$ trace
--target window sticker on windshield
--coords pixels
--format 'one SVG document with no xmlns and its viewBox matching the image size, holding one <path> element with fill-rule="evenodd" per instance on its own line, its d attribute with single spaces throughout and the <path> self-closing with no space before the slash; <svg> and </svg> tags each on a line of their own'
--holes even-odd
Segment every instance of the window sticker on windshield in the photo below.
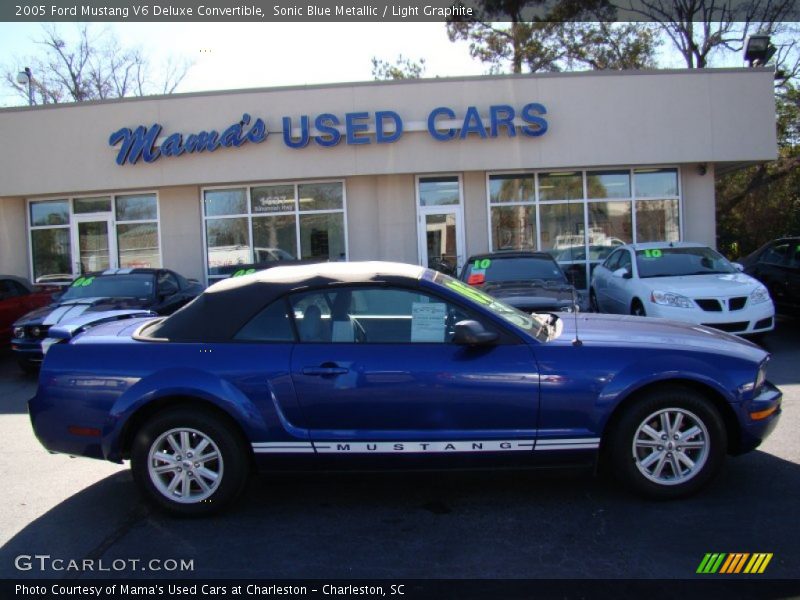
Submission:
<svg viewBox="0 0 800 600">
<path fill-rule="evenodd" d="M 92 284 L 95 278 L 96 277 L 79 277 L 72 285 L 72 287 L 84 287 L 88 286 Z"/>
<path fill-rule="evenodd" d="M 662 256 L 662 251 L 659 249 L 647 249 L 645 250 L 644 251 L 644 257 L 647 258 L 655 259 L 663 257 Z"/>
<path fill-rule="evenodd" d="M 444 282 L 447 287 L 460 294 L 480 304 L 487 306 L 492 303 L 492 298 L 486 294 L 460 281 L 454 280 Z"/>
<path fill-rule="evenodd" d="M 446 304 L 442 303 L 422 302 L 412 302 L 412 315 L 411 342 L 444 342 L 445 332 Z"/>
<path fill-rule="evenodd" d="M 485 258 L 483 259 L 476 259 L 473 265 L 473 270 L 485 270 L 491 266 L 491 259 Z"/>
<path fill-rule="evenodd" d="M 240 269 L 234 272 L 231 276 L 232 277 L 238 277 L 255 273 L 257 269 L 253 268 L 249 268 L 251 269 Z"/>
</svg>

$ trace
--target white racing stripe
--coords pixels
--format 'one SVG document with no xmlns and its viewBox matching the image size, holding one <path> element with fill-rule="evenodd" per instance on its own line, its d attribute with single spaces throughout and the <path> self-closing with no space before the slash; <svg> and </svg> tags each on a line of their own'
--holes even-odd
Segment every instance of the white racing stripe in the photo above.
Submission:
<svg viewBox="0 0 800 600">
<path fill-rule="evenodd" d="M 477 452 L 580 450 L 590 450 L 599 448 L 600 438 L 566 438 L 564 439 L 551 439 L 536 441 L 531 439 L 513 440 L 474 440 L 440 441 L 373 441 L 367 442 L 342 440 L 338 441 L 298 442 L 258 442 L 252 444 L 254 452 L 259 454 L 312 453 L 329 454 L 333 453 L 344 454 L 366 454 L 370 453 L 383 454 L 420 453 Z"/>
</svg>

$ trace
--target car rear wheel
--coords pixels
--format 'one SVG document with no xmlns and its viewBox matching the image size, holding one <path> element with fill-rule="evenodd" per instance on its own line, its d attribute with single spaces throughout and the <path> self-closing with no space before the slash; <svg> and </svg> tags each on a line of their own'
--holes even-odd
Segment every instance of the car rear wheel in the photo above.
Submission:
<svg viewBox="0 0 800 600">
<path fill-rule="evenodd" d="M 233 428 L 217 417 L 204 411 L 176 408 L 159 413 L 145 424 L 135 436 L 131 456 L 131 467 L 135 481 L 146 499 L 173 514 L 183 516 L 201 516 L 219 511 L 238 497 L 245 486 L 249 472 L 249 463 L 244 443 Z"/>
<path fill-rule="evenodd" d="M 631 306 L 631 314 L 635 316 L 642 316 L 642 317 L 646 316 L 646 312 L 640 300 L 634 299 Z"/>
<path fill-rule="evenodd" d="M 638 494 L 655 499 L 670 499 L 686 496 L 696 492 L 716 476 L 721 468 L 726 453 L 727 435 L 723 420 L 714 406 L 704 397 L 689 389 L 678 387 L 670 387 L 650 394 L 628 407 L 610 434 L 609 445 L 611 464 L 614 473 L 625 485 Z"/>
</svg>

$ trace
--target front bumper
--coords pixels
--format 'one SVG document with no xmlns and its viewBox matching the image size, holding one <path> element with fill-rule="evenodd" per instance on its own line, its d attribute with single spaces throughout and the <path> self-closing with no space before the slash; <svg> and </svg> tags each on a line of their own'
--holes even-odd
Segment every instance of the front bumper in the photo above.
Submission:
<svg viewBox="0 0 800 600">
<path fill-rule="evenodd" d="M 739 419 L 742 426 L 739 447 L 734 449 L 734 453 L 739 454 L 755 449 L 768 437 L 775 428 L 782 413 L 782 392 L 770 382 L 765 382 L 759 394 L 749 401 L 741 403 L 739 411 Z M 757 418 L 752 416 L 767 415 Z"/>
<path fill-rule="evenodd" d="M 29 362 L 41 363 L 44 357 L 41 346 L 41 339 L 33 340 L 25 338 L 15 338 L 11 340 L 11 349 L 16 358 L 31 361 Z"/>
<path fill-rule="evenodd" d="M 765 333 L 773 330 L 775 325 L 775 311 L 773 303 L 769 301 L 752 306 L 747 306 L 741 310 L 705 311 L 699 308 L 680 308 L 655 304 L 649 301 L 646 308 L 648 316 L 686 322 L 716 328 L 726 332 L 741 335 Z"/>
</svg>

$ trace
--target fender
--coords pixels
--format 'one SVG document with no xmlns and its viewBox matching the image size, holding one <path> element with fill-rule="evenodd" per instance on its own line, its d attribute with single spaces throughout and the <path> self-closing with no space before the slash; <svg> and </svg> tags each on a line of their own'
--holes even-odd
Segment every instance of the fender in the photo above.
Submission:
<svg viewBox="0 0 800 600">
<path fill-rule="evenodd" d="M 600 433 L 604 429 L 610 417 L 622 402 L 642 388 L 659 381 L 672 381 L 679 379 L 691 381 L 702 384 L 716 391 L 729 402 L 734 404 L 740 400 L 735 392 L 736 386 L 729 375 L 711 363 L 693 356 L 675 355 L 669 356 L 670 370 L 664 370 L 665 356 L 661 354 L 638 361 L 628 366 L 614 376 L 602 389 L 598 395 L 594 410 L 600 425 Z"/>
<path fill-rule="evenodd" d="M 130 419 L 137 411 L 148 404 L 163 398 L 178 396 L 194 397 L 209 402 L 222 410 L 234 419 L 242 429 L 248 439 L 267 439 L 267 427 L 261 413 L 248 397 L 228 381 L 215 376 L 206 371 L 190 368 L 174 368 L 156 372 L 128 388 L 114 403 L 109 413 L 108 425 L 104 430 L 102 441 L 103 454 L 108 460 L 119 461 L 121 454 L 121 435 Z"/>
</svg>

